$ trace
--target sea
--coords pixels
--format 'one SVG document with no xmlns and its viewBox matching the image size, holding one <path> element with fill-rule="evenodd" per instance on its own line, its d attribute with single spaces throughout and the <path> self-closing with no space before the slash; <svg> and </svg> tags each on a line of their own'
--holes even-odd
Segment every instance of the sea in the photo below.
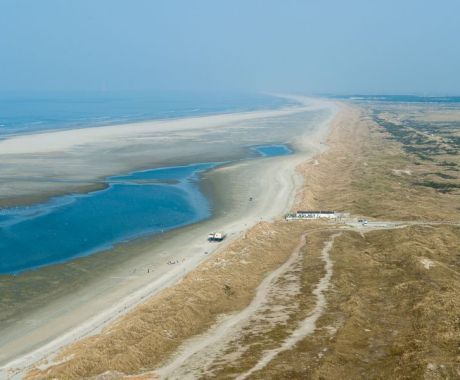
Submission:
<svg viewBox="0 0 460 380">
<path fill-rule="evenodd" d="M 159 234 L 210 218 L 213 213 L 212 201 L 203 194 L 200 188 L 200 180 L 203 173 L 226 163 L 216 162 L 206 162 L 180 166 L 157 168 L 108 177 L 104 181 L 105 189 L 81 194 L 70 194 L 54 197 L 44 202 L 25 206 L 0 208 L 0 274 L 17 274 L 42 267 L 73 260 L 81 256 L 92 255 L 137 238 Z M 32 94 L 8 96 L 4 94 L 0 97 L 0 138 L 41 131 L 91 127 L 140 121 L 276 108 L 293 104 L 289 101 L 271 96 L 255 94 L 168 94 L 68 94 L 37 96 Z M 251 147 L 254 155 L 246 158 L 279 156 L 293 153 L 290 147 L 276 144 Z"/>
<path fill-rule="evenodd" d="M 0 138 L 13 135 L 40 131 L 79 128 L 129 123 L 150 120 L 209 115 L 221 113 L 241 112 L 277 108 L 294 104 L 296 102 L 282 98 L 263 94 L 242 93 L 190 92 L 132 93 L 32 93 L 0 93 Z"/>
</svg>

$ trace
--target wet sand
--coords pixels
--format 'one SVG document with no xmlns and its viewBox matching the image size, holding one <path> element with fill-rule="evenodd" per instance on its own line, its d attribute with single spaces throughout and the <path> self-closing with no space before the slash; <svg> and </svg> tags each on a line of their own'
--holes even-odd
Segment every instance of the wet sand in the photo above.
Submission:
<svg viewBox="0 0 460 380">
<path fill-rule="evenodd" d="M 274 134 L 266 140 L 287 143 L 296 148 L 296 154 L 289 156 L 244 161 L 224 167 L 206 174 L 203 183 L 203 189 L 213 200 L 215 213 L 213 219 L 177 230 L 152 239 L 144 239 L 117 247 L 113 250 L 77 260 L 67 264 L 47 268 L 25 275 L 23 280 L 15 279 L 2 279 L 2 288 L 12 289 L 11 283 L 20 281 L 24 294 L 15 295 L 17 299 L 23 299 L 22 305 L 16 305 L 13 299 L 10 304 L 12 312 L 2 320 L 0 340 L 0 364 L 10 363 L 8 367 L 23 366 L 54 352 L 60 347 L 86 335 L 97 332 L 106 324 L 159 290 L 177 281 L 216 250 L 239 236 L 248 228 L 260 220 L 270 220 L 279 216 L 289 209 L 300 183 L 300 178 L 295 175 L 295 166 L 323 148 L 321 142 L 327 131 L 327 122 L 334 113 L 329 109 L 313 118 L 307 113 L 284 115 L 282 119 L 276 118 L 251 121 L 250 127 L 268 128 L 272 124 L 292 126 L 292 130 L 285 131 L 283 140 Z M 225 244 L 210 244 L 205 239 L 208 232 L 220 228 L 229 234 L 229 238 Z M 27 286 L 31 291 L 34 284 L 41 283 L 41 289 L 35 289 L 37 297 L 32 300 L 27 295 Z M 168 265 L 169 260 L 178 261 L 178 264 Z M 21 356 L 36 349 L 32 355 Z M 242 124 L 232 128 L 241 130 Z M 20 360 L 11 363 L 16 357 Z"/>
</svg>

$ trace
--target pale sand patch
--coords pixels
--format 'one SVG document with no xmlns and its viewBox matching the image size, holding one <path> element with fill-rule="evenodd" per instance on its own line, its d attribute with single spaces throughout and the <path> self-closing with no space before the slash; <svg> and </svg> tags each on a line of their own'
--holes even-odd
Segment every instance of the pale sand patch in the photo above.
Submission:
<svg viewBox="0 0 460 380">
<path fill-rule="evenodd" d="M 412 174 L 411 170 L 405 169 L 392 169 L 392 173 L 399 176 L 404 175 L 412 175 Z"/>
<path fill-rule="evenodd" d="M 434 266 L 435 266 L 435 263 L 431 260 L 427 258 L 420 258 L 420 263 L 423 265 L 425 269 L 429 269 Z"/>
</svg>

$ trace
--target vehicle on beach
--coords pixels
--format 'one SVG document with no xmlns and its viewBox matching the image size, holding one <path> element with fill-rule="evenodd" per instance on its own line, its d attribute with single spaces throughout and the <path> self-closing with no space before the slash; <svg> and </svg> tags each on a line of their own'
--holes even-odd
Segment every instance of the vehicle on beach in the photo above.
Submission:
<svg viewBox="0 0 460 380">
<path fill-rule="evenodd" d="M 223 232 L 214 232 L 216 233 L 212 233 L 208 234 L 208 238 L 207 238 L 209 242 L 220 242 L 224 240 L 226 236 Z"/>
</svg>

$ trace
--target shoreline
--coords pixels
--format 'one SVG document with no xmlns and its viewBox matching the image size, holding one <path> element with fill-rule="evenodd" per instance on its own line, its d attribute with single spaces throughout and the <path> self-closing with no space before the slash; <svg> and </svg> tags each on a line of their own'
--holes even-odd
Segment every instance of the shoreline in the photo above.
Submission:
<svg viewBox="0 0 460 380">
<path fill-rule="evenodd" d="M 149 123 L 153 121 L 158 121 L 163 122 L 200 117 L 205 117 L 219 115 L 226 115 L 238 113 L 247 113 L 271 110 L 277 110 L 296 107 L 302 104 L 291 95 L 287 94 L 267 93 L 259 93 L 255 95 L 266 96 L 276 98 L 285 98 L 286 102 L 275 105 L 267 104 L 262 104 L 250 107 L 241 105 L 234 108 L 230 108 L 221 110 L 212 110 L 196 113 L 188 113 L 183 110 L 173 116 L 168 116 L 152 115 L 140 117 L 134 116 L 128 120 L 126 117 L 116 118 L 106 121 L 102 121 L 98 118 L 80 122 L 79 121 L 63 122 L 64 127 L 55 127 L 32 129 L 30 130 L 22 128 L 16 129 L 7 129 L 2 135 L 0 132 L 0 141 L 16 137 L 27 135 L 45 133 L 52 133 L 62 131 L 76 130 L 92 128 L 107 127 L 118 125 L 127 125 L 143 123 Z M 167 111 L 175 113 L 177 111 Z"/>
<path fill-rule="evenodd" d="M 0 264 L 0 276 L 19 276 L 28 272 L 35 271 L 48 267 L 69 264 L 75 260 L 111 250 L 122 244 L 128 245 L 142 239 L 151 239 L 161 234 L 183 228 L 211 218 L 210 200 L 201 191 L 200 184 L 203 174 L 223 164 L 221 163 L 198 163 L 189 165 L 160 168 L 160 170 L 172 170 L 182 168 L 195 168 L 186 177 L 173 180 L 168 179 L 160 180 L 151 179 L 144 183 L 142 179 L 130 178 L 145 172 L 154 172 L 158 169 L 132 172 L 123 175 L 108 177 L 103 183 L 104 189 L 84 194 L 71 194 L 59 197 L 53 197 L 48 202 L 35 204 L 31 208 L 25 207 L 12 209 L 12 221 L 6 220 L 5 224 L 0 223 L 0 227 L 19 224 L 29 220 L 29 216 L 25 216 L 25 220 L 20 220 L 22 212 L 31 214 L 31 210 L 36 210 L 30 218 L 33 220 L 37 216 L 47 215 L 54 212 L 61 213 L 69 204 L 73 211 L 82 206 L 77 204 L 80 199 L 88 199 L 100 197 L 109 191 L 113 190 L 115 186 L 132 185 L 139 185 L 154 186 L 155 188 L 146 188 L 151 192 L 158 191 L 158 186 L 172 191 L 183 190 L 182 197 L 193 210 L 193 214 L 186 215 L 188 219 L 166 225 L 162 223 L 161 227 L 157 224 L 146 224 L 138 229 L 119 231 L 117 235 L 99 241 L 85 249 L 80 249 L 77 254 L 54 258 L 50 257 L 41 263 L 27 264 L 13 270 L 4 268 Z M 65 218 L 66 229 L 72 229 L 71 225 L 78 224 L 79 220 L 72 222 Z M 59 214 L 53 218 L 53 223 L 59 223 Z M 92 225 L 98 225 L 98 220 L 92 220 Z M 204 206 L 204 211 L 200 211 L 200 206 Z M 9 251 L 15 251 L 13 246 Z M 128 217 L 127 212 L 123 215 Z M 27 239 L 27 234 L 23 239 Z"/>
<path fill-rule="evenodd" d="M 219 202 L 219 195 L 225 193 L 221 188 L 228 188 L 229 184 L 225 183 L 225 179 L 233 183 L 243 183 L 249 178 L 253 178 L 256 172 L 260 175 L 259 182 L 254 187 L 261 189 L 271 184 L 270 194 L 252 210 L 244 210 L 240 203 L 239 212 L 230 213 L 223 209 L 209 220 L 176 231 L 163 239 L 163 242 L 157 242 L 157 251 L 163 250 L 169 245 L 171 251 L 173 246 L 182 247 L 185 241 L 191 246 L 188 256 L 184 249 L 183 255 L 188 257 L 185 264 L 172 269 L 163 265 L 163 274 L 147 286 L 140 281 L 138 285 L 130 284 L 130 289 L 125 299 L 114 307 L 105 310 L 105 314 L 99 314 L 85 325 L 78 327 L 63 334 L 58 334 L 59 338 L 52 340 L 47 346 L 43 346 L 33 353 L 13 361 L 4 358 L 2 362 L 3 368 L 18 366 L 26 367 L 32 363 L 55 352 L 72 341 L 95 333 L 114 320 L 160 290 L 171 285 L 195 268 L 215 251 L 220 250 L 239 237 L 245 231 L 260 220 L 271 220 L 279 216 L 291 207 L 300 185 L 299 177 L 295 170 L 298 164 L 315 155 L 324 148 L 320 143 L 325 137 L 332 115 L 318 128 L 314 139 L 307 132 L 300 143 L 304 145 L 304 152 L 300 152 L 291 156 L 257 159 L 249 163 L 243 162 L 217 169 L 211 173 L 205 175 L 204 187 L 208 187 L 207 191 L 215 192 L 214 196 Z M 229 239 L 223 244 L 214 246 L 202 241 L 202 235 L 211 225 L 222 220 L 225 229 L 229 234 Z M 227 209 L 233 208 L 238 203 L 248 199 L 241 194 L 239 199 L 235 198 L 228 201 Z M 132 260 L 130 266 L 142 266 L 142 257 L 135 265 L 136 259 Z M 227 193 L 241 193 L 242 189 L 236 189 L 234 184 L 232 190 Z M 210 255 L 203 255 L 204 250 L 208 250 Z M 276 203 L 284 205 L 281 207 L 274 207 Z M 277 178 L 272 178 L 273 173 L 277 174 Z M 187 240 L 195 235 L 194 240 Z M 273 202 L 278 198 L 280 202 Z M 245 190 L 251 192 L 251 188 Z"/>
<path fill-rule="evenodd" d="M 208 188 L 207 195 L 203 190 L 203 177 L 208 174 L 218 169 L 235 166 L 239 164 L 249 164 L 253 160 L 281 157 L 295 153 L 291 146 L 283 144 L 265 145 L 248 146 L 248 155 L 235 161 L 219 162 L 208 162 L 190 163 L 186 165 L 170 166 L 131 172 L 108 177 L 101 181 L 102 189 L 81 194 L 71 194 L 53 197 L 46 202 L 31 205 L 37 212 L 42 214 L 55 208 L 64 207 L 69 203 L 73 203 L 82 197 L 97 197 L 99 193 L 108 191 L 116 185 L 121 184 L 126 180 L 134 183 L 138 180 L 129 178 L 147 172 L 171 170 L 205 165 L 210 166 L 203 169 L 196 169 L 187 177 L 183 179 L 149 179 L 147 184 L 169 185 L 176 186 L 180 184 L 185 185 L 189 190 L 194 189 L 193 194 L 189 194 L 190 201 L 192 196 L 207 202 L 204 206 L 209 206 L 209 215 L 198 215 L 198 209 L 191 220 L 168 226 L 160 230 L 156 227 L 147 227 L 123 238 L 117 237 L 94 246 L 75 255 L 52 260 L 45 263 L 36 264 L 12 270 L 0 272 L 0 276 L 16 276 L 31 271 L 39 270 L 49 266 L 54 266 L 69 263 L 77 259 L 112 250 L 120 245 L 128 245 L 140 240 L 147 240 L 152 239 L 162 234 L 174 231 L 215 218 L 218 207 L 213 209 L 212 204 L 221 202 L 215 202 L 212 190 Z M 25 212 L 26 206 L 15 208 L 2 208 L 6 211 L 13 209 L 15 214 Z M 61 200 L 69 198 L 72 202 Z M 139 184 L 143 185 L 141 177 Z M 270 153 L 271 148 L 276 150 Z M 262 149 L 268 149 L 267 153 Z"/>
<path fill-rule="evenodd" d="M 313 105 L 308 105 L 304 102 L 297 106 L 284 107 L 277 109 L 224 113 L 210 115 L 171 119 L 158 119 L 147 121 L 136 122 L 94 127 L 59 130 L 46 131 L 14 136 L 0 140 L 0 156 L 11 154 L 21 154 L 58 152 L 63 150 L 70 149 L 78 145 L 97 143 L 99 139 L 128 138 L 133 136 L 143 136 L 154 130 L 162 132 L 169 132 L 173 129 L 180 128 L 190 130 L 230 123 L 237 121 L 249 121 L 254 119 L 278 117 L 311 110 Z M 313 100 L 311 98 L 297 97 L 301 99 Z"/>
</svg>

